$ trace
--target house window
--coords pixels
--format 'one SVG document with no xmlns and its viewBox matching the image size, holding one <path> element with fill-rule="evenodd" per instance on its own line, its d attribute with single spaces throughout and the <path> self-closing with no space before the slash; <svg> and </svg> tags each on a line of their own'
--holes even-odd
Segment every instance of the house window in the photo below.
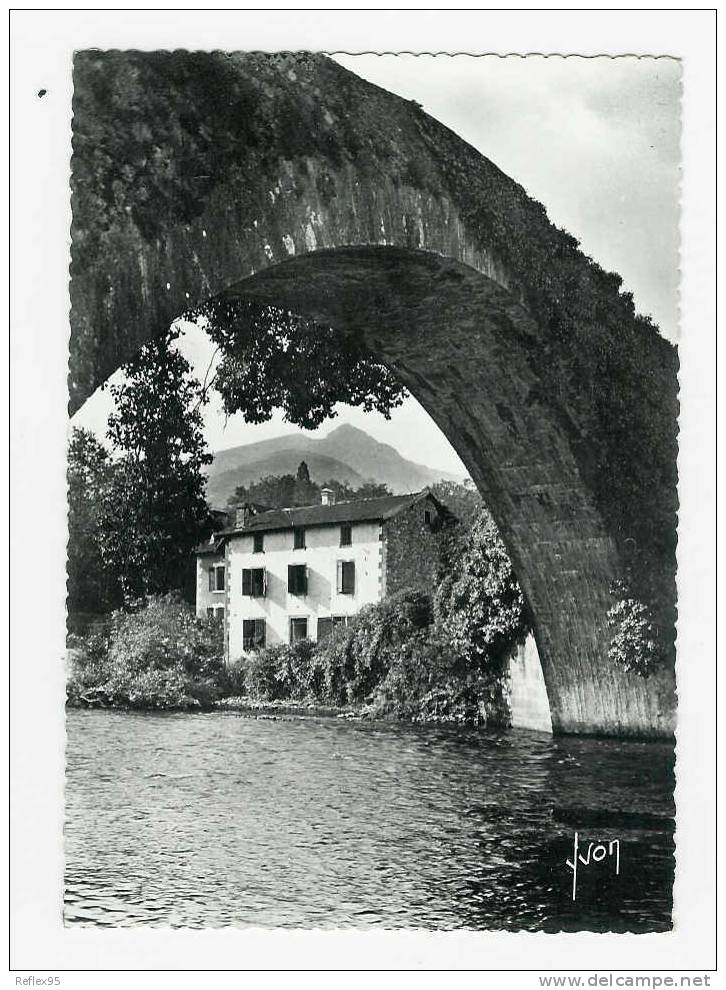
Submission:
<svg viewBox="0 0 726 990">
<path fill-rule="evenodd" d="M 216 565 L 209 568 L 208 575 L 208 587 L 210 592 L 215 592 L 224 591 L 225 587 L 225 565 Z"/>
<path fill-rule="evenodd" d="M 258 597 L 265 597 L 266 591 L 266 573 L 265 568 L 244 568 L 242 572 L 242 593 L 245 596 Z"/>
<path fill-rule="evenodd" d="M 342 523 L 340 531 L 340 546 L 348 546 L 352 545 L 352 525 L 349 523 Z"/>
<path fill-rule="evenodd" d="M 347 625 L 348 617 L 339 615 L 329 617 L 319 618 L 317 622 L 317 638 L 318 642 L 324 642 L 336 628 Z"/>
<path fill-rule="evenodd" d="M 247 651 L 260 648 L 264 648 L 266 644 L 266 624 L 264 619 L 245 619 L 243 622 L 243 650 Z"/>
<path fill-rule="evenodd" d="M 207 607 L 207 616 L 209 619 L 213 619 L 218 622 L 223 623 L 225 610 L 223 606 L 219 607 L 210 606 L 212 607 Z"/>
<path fill-rule="evenodd" d="M 295 617 L 290 619 L 290 643 L 294 644 L 308 638 L 308 622 L 307 618 Z"/>
<path fill-rule="evenodd" d="M 424 520 L 427 525 L 431 525 L 433 521 L 433 512 L 427 508 L 424 512 Z"/>
<path fill-rule="evenodd" d="M 305 527 L 295 527 L 293 531 L 294 539 L 294 549 L 305 549 L 306 545 L 305 538 Z"/>
<path fill-rule="evenodd" d="M 253 553 L 260 553 L 264 552 L 264 533 L 254 533 L 253 536 Z"/>
<path fill-rule="evenodd" d="M 296 595 L 303 595 L 307 594 L 308 577 L 306 565 L 288 565 L 288 593 Z"/>
<path fill-rule="evenodd" d="M 355 561 L 337 561 L 337 594 L 348 594 L 353 595 L 355 592 Z"/>
</svg>

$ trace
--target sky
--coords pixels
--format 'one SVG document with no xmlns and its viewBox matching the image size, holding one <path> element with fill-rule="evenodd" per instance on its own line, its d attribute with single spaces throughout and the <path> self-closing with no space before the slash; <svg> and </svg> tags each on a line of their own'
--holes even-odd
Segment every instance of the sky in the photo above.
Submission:
<svg viewBox="0 0 726 990">
<path fill-rule="evenodd" d="M 550 56 L 486 56 L 338 55 L 336 61 L 375 84 L 421 104 L 426 112 L 443 122 L 524 187 L 528 194 L 544 205 L 551 221 L 580 239 L 582 250 L 606 269 L 620 273 L 639 313 L 651 315 L 667 338 L 678 340 L 678 226 L 680 122 L 680 62 L 666 58 L 593 58 Z M 338 416 L 321 427 L 318 436 L 345 422 L 360 427 L 381 441 L 393 444 L 404 457 L 445 470 L 466 473 L 455 452 L 418 403 L 411 397 L 389 419 L 348 407 L 337 407 Z M 212 401 L 205 411 L 205 434 L 212 451 L 298 431 L 279 416 L 265 424 L 250 426 L 238 414 L 226 421 L 218 401 Z M 202 379 L 213 351 L 202 331 L 188 326 L 180 347 Z M 103 434 L 111 402 L 108 391 L 90 398 L 72 422 Z"/>
</svg>

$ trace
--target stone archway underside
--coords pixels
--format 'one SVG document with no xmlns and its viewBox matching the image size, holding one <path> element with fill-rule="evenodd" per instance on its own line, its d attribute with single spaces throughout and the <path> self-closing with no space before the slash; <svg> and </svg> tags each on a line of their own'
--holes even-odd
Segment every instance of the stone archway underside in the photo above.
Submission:
<svg viewBox="0 0 726 990">
<path fill-rule="evenodd" d="M 636 510 L 675 521 L 676 357 L 652 328 L 641 333 L 618 291 L 618 280 L 591 263 L 514 181 L 415 105 L 372 86 L 320 55 L 85 52 L 75 57 L 73 121 L 70 391 L 72 411 L 140 347 L 186 311 L 226 292 L 248 295 L 364 337 L 371 349 L 391 366 L 439 424 L 464 460 L 498 521 L 530 603 L 556 731 L 664 734 L 673 730 L 673 676 L 644 680 L 615 671 L 606 659 L 609 582 L 621 572 L 623 520 L 634 519 L 632 501 L 621 513 L 614 494 L 608 523 L 602 513 L 613 471 L 609 428 L 582 388 L 582 373 L 627 382 L 625 411 L 626 427 L 637 438 L 662 420 L 669 444 L 630 461 L 652 503 Z M 675 602 L 675 554 L 657 549 L 668 600 Z"/>
<path fill-rule="evenodd" d="M 663 686 L 617 672 L 607 660 L 609 586 L 618 574 L 618 555 L 575 460 L 563 427 L 537 398 L 547 386 L 528 362 L 530 342 L 538 330 L 526 311 L 498 283 L 468 267 L 426 252 L 374 247 L 313 252 L 244 279 L 223 294 L 281 307 L 359 339 L 394 371 L 439 426 L 466 465 L 495 518 L 510 551 L 535 620 L 535 632 L 556 731 L 624 732 L 665 731 L 667 726 L 658 705 Z"/>
</svg>

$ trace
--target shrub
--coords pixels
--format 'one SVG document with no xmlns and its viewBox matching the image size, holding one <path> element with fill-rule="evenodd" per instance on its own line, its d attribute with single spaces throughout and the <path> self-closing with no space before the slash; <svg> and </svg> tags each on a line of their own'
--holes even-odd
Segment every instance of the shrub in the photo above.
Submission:
<svg viewBox="0 0 726 990">
<path fill-rule="evenodd" d="M 354 668 L 351 652 L 351 646 L 353 638 L 353 625 L 335 627 L 329 637 L 316 645 L 314 657 L 314 669 L 311 673 L 311 688 L 318 699 L 334 705 L 345 705 L 350 703 L 348 688 L 348 682 Z"/>
<path fill-rule="evenodd" d="M 211 619 L 196 617 L 189 605 L 174 593 L 152 597 L 143 605 L 129 611 L 116 611 L 112 617 L 108 656 L 110 665 L 131 673 L 151 667 L 161 669 L 179 666 L 188 677 L 201 679 L 218 676 L 223 666 L 223 632 L 221 624 Z"/>
<path fill-rule="evenodd" d="M 302 700 L 310 697 L 311 691 L 314 643 L 304 640 L 294 645 L 278 644 L 249 653 L 238 662 L 240 667 L 244 670 L 244 682 L 246 690 L 252 697 L 262 700 Z"/>
<path fill-rule="evenodd" d="M 646 678 L 655 672 L 663 662 L 663 653 L 656 625 L 647 606 L 629 593 L 627 586 L 618 583 L 611 591 L 619 598 L 608 613 L 608 624 L 612 632 L 608 653 L 609 659 L 624 670 L 635 673 Z"/>
<path fill-rule="evenodd" d="M 418 590 L 411 589 L 402 591 L 376 604 L 363 609 L 352 623 L 352 633 L 347 652 L 347 664 L 344 669 L 349 700 L 355 702 L 364 701 L 387 675 L 398 648 L 421 630 L 428 628 L 432 620 L 432 605 L 430 597 Z"/>
<path fill-rule="evenodd" d="M 229 696 L 237 697 L 247 694 L 247 671 L 246 658 L 243 657 L 229 663 L 226 670 L 226 688 Z"/>
<path fill-rule="evenodd" d="M 390 652 L 390 666 L 386 676 L 374 693 L 371 709 L 374 714 L 387 715 L 424 722 L 432 721 L 461 723 L 475 725 L 486 723 L 502 724 L 508 721 L 501 677 L 472 668 L 468 660 L 457 652 L 445 636 L 435 629 L 418 631 Z"/>
<path fill-rule="evenodd" d="M 223 655 L 223 634 L 219 624 L 211 620 L 197 618 L 187 604 L 174 594 L 151 597 L 145 605 L 139 603 L 131 610 L 113 612 L 107 633 L 90 635 L 71 651 L 71 673 L 67 688 L 69 702 L 77 704 L 102 704 L 120 707 L 147 708 L 183 708 L 210 704 L 224 693 L 227 687 Z"/>
<path fill-rule="evenodd" d="M 450 551 L 452 558 L 437 590 L 434 603 L 435 619 L 438 628 L 446 635 L 458 654 L 468 657 L 482 671 L 499 675 L 514 646 L 525 639 L 529 626 L 524 598 L 513 571 L 511 561 L 490 515 L 484 509 L 470 529 L 460 531 L 457 548 Z"/>
<path fill-rule="evenodd" d="M 431 597 L 415 589 L 406 589 L 378 603 L 363 608 L 350 622 L 347 627 L 337 627 L 329 637 L 315 649 L 311 674 L 310 690 L 323 700 L 333 704 L 356 704 L 367 700 L 386 676 L 396 650 L 412 636 L 430 625 L 432 617 Z"/>
<path fill-rule="evenodd" d="M 229 673 L 249 695 L 261 700 L 312 700 L 335 705 L 356 704 L 369 698 L 388 672 L 393 654 L 412 635 L 430 624 L 432 611 L 430 598 L 418 590 L 401 592 L 382 602 L 366 607 L 345 626 L 339 626 L 321 643 L 304 640 L 294 645 L 278 644 L 243 656 Z"/>
</svg>

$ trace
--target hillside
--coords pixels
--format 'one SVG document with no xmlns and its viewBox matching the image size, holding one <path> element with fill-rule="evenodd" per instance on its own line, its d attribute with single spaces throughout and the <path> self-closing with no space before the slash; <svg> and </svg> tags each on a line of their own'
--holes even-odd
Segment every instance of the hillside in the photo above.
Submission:
<svg viewBox="0 0 726 990">
<path fill-rule="evenodd" d="M 207 488 L 207 499 L 211 505 L 223 507 L 237 486 L 249 484 L 267 475 L 296 474 L 299 463 L 304 457 L 313 481 L 322 482 L 332 478 L 358 487 L 366 480 L 346 464 L 334 458 L 319 454 L 313 451 L 303 451 L 292 449 L 284 449 L 271 452 L 265 456 L 245 461 L 238 466 L 215 473 L 216 459 L 210 470 Z M 238 447 L 234 451 L 243 451 L 248 447 Z"/>
<path fill-rule="evenodd" d="M 301 434 L 292 434 L 218 451 L 209 470 L 208 497 L 211 504 L 223 506 L 238 485 L 246 485 L 266 475 L 295 474 L 301 459 L 305 459 L 312 479 L 319 483 L 332 478 L 358 486 L 367 480 L 387 484 L 393 493 L 416 491 L 443 478 L 449 480 L 462 480 L 458 475 L 415 463 L 401 456 L 393 446 L 381 443 L 360 429 L 344 424 L 322 438 Z"/>
</svg>

